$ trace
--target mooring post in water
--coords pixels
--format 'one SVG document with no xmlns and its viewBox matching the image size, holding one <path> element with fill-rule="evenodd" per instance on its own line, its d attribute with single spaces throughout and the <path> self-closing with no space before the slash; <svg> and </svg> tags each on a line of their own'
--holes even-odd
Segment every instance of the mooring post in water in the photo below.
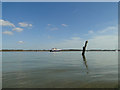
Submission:
<svg viewBox="0 0 120 90">
<path fill-rule="evenodd" d="M 85 45 L 83 48 L 82 55 L 86 54 L 85 53 L 86 48 L 88 41 L 87 42 L 86 40 Z"/>
</svg>

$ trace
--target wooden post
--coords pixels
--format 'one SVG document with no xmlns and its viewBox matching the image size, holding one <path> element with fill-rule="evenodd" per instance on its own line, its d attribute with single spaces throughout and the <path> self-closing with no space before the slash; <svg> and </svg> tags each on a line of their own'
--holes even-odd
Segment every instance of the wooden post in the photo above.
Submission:
<svg viewBox="0 0 120 90">
<path fill-rule="evenodd" d="M 86 48 L 88 41 L 87 42 L 86 40 L 85 45 L 83 48 L 82 55 L 86 54 L 85 53 Z"/>
</svg>

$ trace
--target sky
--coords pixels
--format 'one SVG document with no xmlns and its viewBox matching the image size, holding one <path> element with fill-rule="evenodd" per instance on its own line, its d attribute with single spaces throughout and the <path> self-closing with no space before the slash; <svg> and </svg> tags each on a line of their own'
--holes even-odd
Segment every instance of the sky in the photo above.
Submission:
<svg viewBox="0 0 120 90">
<path fill-rule="evenodd" d="M 64 2 L 15 2 L 3 2 L 2 5 L 2 19 L 0 19 L 0 26 L 2 26 L 2 48 L 5 49 L 49 49 L 53 48 L 68 49 L 81 49 L 83 46 L 86 40 L 88 40 L 88 44 L 87 49 L 117 49 L 118 45 L 118 3 L 116 2 Z"/>
</svg>

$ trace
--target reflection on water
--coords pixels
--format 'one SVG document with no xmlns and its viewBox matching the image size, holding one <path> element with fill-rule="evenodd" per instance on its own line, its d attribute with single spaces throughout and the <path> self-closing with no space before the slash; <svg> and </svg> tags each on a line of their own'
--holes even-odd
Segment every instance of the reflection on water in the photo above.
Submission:
<svg viewBox="0 0 120 90">
<path fill-rule="evenodd" d="M 87 75 L 89 72 L 88 73 L 88 68 L 87 61 L 85 55 L 82 55 L 83 59 L 85 65 L 87 70 Z"/>
<path fill-rule="evenodd" d="M 112 88 L 117 87 L 118 83 L 118 53 L 116 52 L 86 52 L 86 56 L 82 56 L 81 53 L 82 52 L 59 52 L 55 53 L 47 52 L 3 52 L 3 57 L 2 55 L 3 61 L 3 83 L 2 81 L 3 88 L 51 88 L 99 88 Z"/>
</svg>

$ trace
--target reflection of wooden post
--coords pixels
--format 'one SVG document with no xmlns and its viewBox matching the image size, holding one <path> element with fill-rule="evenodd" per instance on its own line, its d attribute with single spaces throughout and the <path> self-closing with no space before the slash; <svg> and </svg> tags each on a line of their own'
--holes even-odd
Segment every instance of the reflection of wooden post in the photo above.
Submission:
<svg viewBox="0 0 120 90">
<path fill-rule="evenodd" d="M 83 60 L 85 63 L 86 68 L 88 69 L 87 63 L 85 55 L 82 55 L 83 59 Z"/>
<path fill-rule="evenodd" d="M 85 55 L 82 55 L 83 59 L 85 65 L 87 70 L 87 75 L 89 72 L 88 73 L 88 68 L 87 61 Z"/>
<path fill-rule="evenodd" d="M 86 54 L 85 53 L 86 48 L 88 41 L 86 41 L 85 43 L 85 47 L 84 45 L 82 55 Z"/>
</svg>

